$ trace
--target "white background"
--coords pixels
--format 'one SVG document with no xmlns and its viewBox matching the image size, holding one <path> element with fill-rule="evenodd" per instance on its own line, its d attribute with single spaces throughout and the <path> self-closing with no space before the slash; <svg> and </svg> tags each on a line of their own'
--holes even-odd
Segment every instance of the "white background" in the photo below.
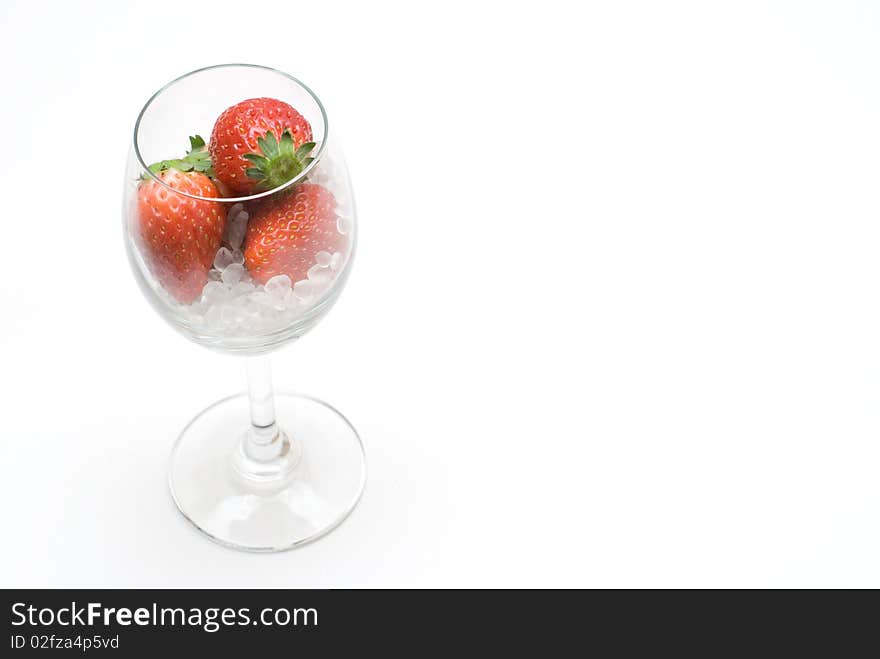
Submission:
<svg viewBox="0 0 880 659">
<path fill-rule="evenodd" d="M 3 2 L 0 9 L 2 245 L 0 406 L 0 583 L 5 585 L 506 586 L 880 586 L 880 308 L 880 6 L 870 2 L 517 3 L 233 2 L 203 1 L 160 3 Z M 306 391 L 332 402 L 356 424 L 366 444 L 370 469 L 365 497 L 348 522 L 318 543 L 280 555 L 244 555 L 208 543 L 177 514 L 166 489 L 165 462 L 178 431 L 200 408 L 244 386 L 242 362 L 192 345 L 163 323 L 142 298 L 124 258 L 119 215 L 124 162 L 135 117 L 146 98 L 168 80 L 196 67 L 230 61 L 262 62 L 301 77 L 321 96 L 346 149 L 360 210 L 359 258 L 340 302 L 315 331 L 275 357 L 276 388 Z"/>
</svg>

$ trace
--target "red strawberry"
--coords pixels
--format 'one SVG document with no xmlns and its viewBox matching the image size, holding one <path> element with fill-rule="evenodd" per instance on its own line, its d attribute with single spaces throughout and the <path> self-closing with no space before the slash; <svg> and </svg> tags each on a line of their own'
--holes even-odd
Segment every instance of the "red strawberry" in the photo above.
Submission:
<svg viewBox="0 0 880 659">
<path fill-rule="evenodd" d="M 285 183 L 300 173 L 311 159 L 307 157 L 313 146 L 311 125 L 301 114 L 287 103 L 271 98 L 257 98 L 243 101 L 225 110 L 216 121 L 210 138 L 209 149 L 217 179 L 237 194 L 244 195 L 272 189 Z"/>
<path fill-rule="evenodd" d="M 318 184 L 304 183 L 298 185 L 291 191 L 285 191 L 252 205 L 244 246 L 245 264 L 255 282 L 264 283 L 274 276 L 282 274 L 288 275 L 292 282 L 306 279 L 309 268 L 315 263 L 315 254 L 320 251 L 341 251 L 346 239 L 337 229 L 336 200 L 330 191 Z"/>
<path fill-rule="evenodd" d="M 222 202 L 202 200 L 177 194 L 146 174 L 138 189 L 138 219 L 140 236 L 148 265 L 163 287 L 181 303 L 189 303 L 198 298 L 208 279 L 208 273 L 221 243 L 226 221 L 226 207 Z M 203 197 L 218 198 L 218 189 L 206 174 L 211 169 L 202 138 L 191 138 L 192 149 L 184 159 L 163 161 L 150 167 L 155 176 L 168 186 L 185 194 Z"/>
</svg>

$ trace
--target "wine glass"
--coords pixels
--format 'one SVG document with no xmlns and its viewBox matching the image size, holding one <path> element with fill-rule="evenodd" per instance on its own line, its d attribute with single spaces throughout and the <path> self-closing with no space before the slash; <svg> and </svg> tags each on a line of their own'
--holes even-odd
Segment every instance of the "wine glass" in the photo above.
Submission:
<svg viewBox="0 0 880 659">
<path fill-rule="evenodd" d="M 219 543 L 242 550 L 281 551 L 314 540 L 340 524 L 358 503 L 366 480 L 363 448 L 355 428 L 334 408 L 309 396 L 273 393 L 268 353 L 302 335 L 330 310 L 349 276 L 356 243 L 354 200 L 342 153 L 329 133 L 326 112 L 314 92 L 292 76 L 260 65 L 230 64 L 199 69 L 174 80 L 150 97 L 138 116 L 126 169 L 123 214 L 125 244 L 132 270 L 147 300 L 170 325 L 197 344 L 245 356 L 248 392 L 223 399 L 201 412 L 185 427 L 174 445 L 168 474 L 172 496 L 181 513 L 202 532 Z"/>
</svg>

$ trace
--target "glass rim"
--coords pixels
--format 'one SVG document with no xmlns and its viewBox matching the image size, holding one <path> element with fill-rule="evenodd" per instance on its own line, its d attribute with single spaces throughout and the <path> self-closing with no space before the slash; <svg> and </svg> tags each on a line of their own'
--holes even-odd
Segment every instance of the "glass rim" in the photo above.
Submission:
<svg viewBox="0 0 880 659">
<path fill-rule="evenodd" d="M 291 75 L 277 69 L 263 65 L 244 63 L 225 63 L 199 68 L 179 76 L 164 85 L 148 99 L 139 113 L 133 130 L 133 148 L 138 162 L 146 174 L 153 180 L 176 194 L 199 200 L 236 204 L 263 198 L 295 185 L 303 180 L 319 162 L 328 140 L 329 126 L 325 109 L 317 95 L 303 82 Z M 290 80 L 307 92 L 319 108 L 324 127 L 324 135 L 311 162 L 296 176 L 282 185 L 266 191 L 250 195 L 233 197 L 204 197 L 187 193 L 174 188 L 166 183 L 148 168 L 140 152 L 138 140 L 140 125 L 145 113 L 154 101 L 164 92 L 177 83 L 187 78 L 210 70 L 234 67 L 259 69 L 277 74 Z"/>
</svg>

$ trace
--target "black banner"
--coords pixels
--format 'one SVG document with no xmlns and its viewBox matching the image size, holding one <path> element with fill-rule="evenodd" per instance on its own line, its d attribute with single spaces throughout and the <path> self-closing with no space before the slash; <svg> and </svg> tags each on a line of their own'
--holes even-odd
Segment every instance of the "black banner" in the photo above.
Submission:
<svg viewBox="0 0 880 659">
<path fill-rule="evenodd" d="M 876 593 L 867 591 L 728 591 L 574 591 L 158 590 L 13 590 L 1 591 L 7 635 L 0 643 L 0 656 L 13 657 L 47 650 L 94 655 L 134 656 L 195 650 L 200 652 L 249 653 L 260 650 L 317 651 L 328 657 L 358 647 L 400 656 L 416 656 L 437 652 L 498 651 L 505 648 L 536 651 L 539 656 L 567 656 L 594 648 L 599 641 L 613 655 L 627 656 L 644 648 L 713 651 L 722 647 L 759 654 L 790 651 L 795 645 L 846 656 L 860 656 L 846 650 L 860 648 L 877 615 Z"/>
</svg>

